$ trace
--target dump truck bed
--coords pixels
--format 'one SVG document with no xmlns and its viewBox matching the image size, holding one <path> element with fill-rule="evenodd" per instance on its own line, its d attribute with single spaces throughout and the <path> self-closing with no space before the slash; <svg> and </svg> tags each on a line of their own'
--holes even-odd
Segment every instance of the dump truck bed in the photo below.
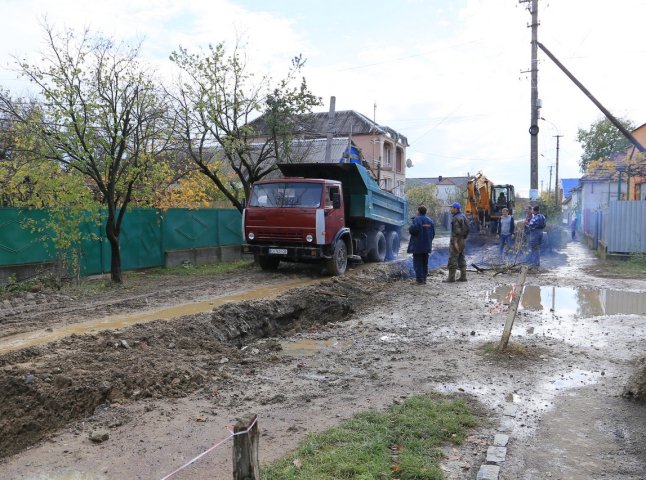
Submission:
<svg viewBox="0 0 646 480">
<path fill-rule="evenodd" d="M 355 163 L 338 164 L 324 163 L 299 163 L 297 164 L 277 164 L 280 171 L 287 177 L 297 177 L 327 179 L 340 181 L 343 185 L 347 213 L 351 219 L 369 220 L 399 227 L 405 224 L 407 219 L 407 200 L 382 190 L 371 176 L 367 169 Z"/>
</svg>

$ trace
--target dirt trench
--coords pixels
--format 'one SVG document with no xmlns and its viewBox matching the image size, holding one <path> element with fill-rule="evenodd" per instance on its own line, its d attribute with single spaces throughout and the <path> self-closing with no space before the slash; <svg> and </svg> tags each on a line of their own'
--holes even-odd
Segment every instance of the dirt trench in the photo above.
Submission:
<svg viewBox="0 0 646 480">
<path fill-rule="evenodd" d="M 158 321 L 117 331 L 107 331 L 94 335 L 77 335 L 43 346 L 27 348 L 0 357 L 0 456 L 11 455 L 37 442 L 68 423 L 92 414 L 99 406 L 108 403 L 113 405 L 140 399 L 185 396 L 207 384 L 228 378 L 227 364 L 239 364 L 251 370 L 257 361 L 246 357 L 240 347 L 258 338 L 273 337 L 288 332 L 297 332 L 318 323 L 338 322 L 348 317 L 370 297 L 371 292 L 351 279 L 332 279 L 313 287 L 293 289 L 274 300 L 260 300 L 227 304 L 210 313 L 184 317 L 171 322 Z M 263 344 L 268 351 L 277 348 L 274 341 Z"/>
</svg>

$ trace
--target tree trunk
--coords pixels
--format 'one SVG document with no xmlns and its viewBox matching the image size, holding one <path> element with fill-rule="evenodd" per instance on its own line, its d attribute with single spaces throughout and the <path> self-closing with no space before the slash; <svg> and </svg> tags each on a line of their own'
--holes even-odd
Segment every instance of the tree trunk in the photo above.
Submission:
<svg viewBox="0 0 646 480">
<path fill-rule="evenodd" d="M 111 248 L 111 265 L 110 270 L 112 283 L 122 283 L 121 261 L 120 252 L 119 239 L 114 223 L 114 216 L 109 214 L 106 224 L 106 235 Z"/>
</svg>

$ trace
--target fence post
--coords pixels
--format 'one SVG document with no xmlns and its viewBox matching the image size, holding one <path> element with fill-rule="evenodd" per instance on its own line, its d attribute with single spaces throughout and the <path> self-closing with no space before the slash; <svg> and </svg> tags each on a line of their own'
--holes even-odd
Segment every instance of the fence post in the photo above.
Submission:
<svg viewBox="0 0 646 480">
<path fill-rule="evenodd" d="M 522 295 L 527 272 L 527 266 L 521 266 L 521 272 L 518 293 L 513 298 L 508 311 L 508 315 L 499 347 L 499 351 L 504 351 L 507 347 L 514 321 L 519 305 L 520 299 Z"/>
<path fill-rule="evenodd" d="M 248 422 L 239 421 L 234 425 L 233 462 L 233 480 L 260 480 L 260 474 L 258 450 L 259 432 L 257 420 L 257 416 L 255 414 Z M 247 433 L 236 434 L 239 432 L 244 432 L 248 430 Z"/>
</svg>

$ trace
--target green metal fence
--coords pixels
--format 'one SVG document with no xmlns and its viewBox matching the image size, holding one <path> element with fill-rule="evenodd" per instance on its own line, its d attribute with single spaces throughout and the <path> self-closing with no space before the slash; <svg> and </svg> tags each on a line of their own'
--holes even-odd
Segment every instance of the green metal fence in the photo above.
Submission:
<svg viewBox="0 0 646 480">
<path fill-rule="evenodd" d="M 165 252 L 177 250 L 216 247 L 227 245 L 238 245 L 242 243 L 240 213 L 234 209 L 170 209 L 166 211 L 155 209 L 133 209 L 127 211 L 122 224 L 120 239 L 122 270 L 130 270 L 164 265 Z M 0 208 L 0 267 L 51 262 L 58 257 L 52 241 L 45 236 L 31 231 L 30 222 L 41 222 L 47 218 L 47 211 L 39 209 Z M 86 275 L 109 272 L 111 258 L 110 247 L 105 234 L 105 217 L 100 227 L 84 225 L 80 228 L 86 231 L 92 230 L 97 240 L 84 240 L 81 246 L 81 274 Z"/>
</svg>

